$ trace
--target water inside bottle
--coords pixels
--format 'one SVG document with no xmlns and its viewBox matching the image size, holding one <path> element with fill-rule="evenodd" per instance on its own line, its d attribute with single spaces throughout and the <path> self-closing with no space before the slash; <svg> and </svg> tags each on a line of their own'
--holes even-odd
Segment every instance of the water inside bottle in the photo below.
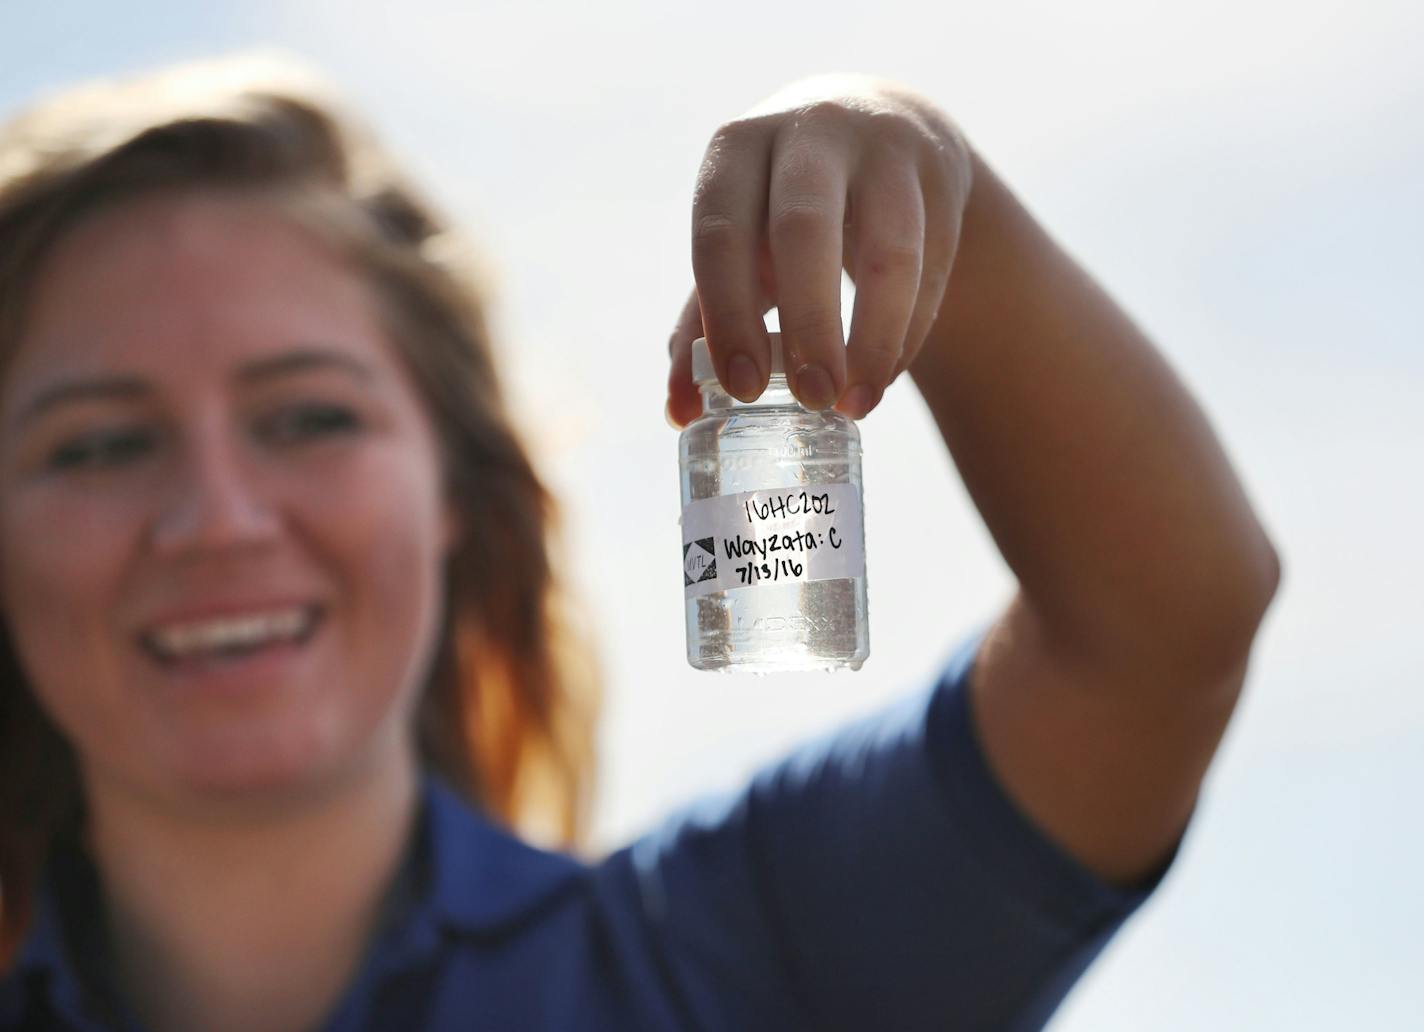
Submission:
<svg viewBox="0 0 1424 1032">
<path fill-rule="evenodd" d="M 785 670 L 859 668 L 868 653 L 868 619 L 864 576 L 757 586 L 715 592 L 685 600 L 689 660 L 697 669 L 725 669 L 761 673 Z M 790 408 L 782 415 L 742 410 L 703 428 L 692 425 L 681 443 L 683 503 L 748 491 L 850 482 L 861 495 L 858 442 L 839 417 Z"/>
</svg>

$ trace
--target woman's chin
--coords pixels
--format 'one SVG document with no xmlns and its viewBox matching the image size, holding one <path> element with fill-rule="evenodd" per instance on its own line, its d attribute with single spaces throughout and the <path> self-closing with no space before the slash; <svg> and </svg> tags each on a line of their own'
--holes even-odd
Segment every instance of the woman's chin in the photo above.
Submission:
<svg viewBox="0 0 1424 1032">
<path fill-rule="evenodd" d="M 158 718 L 145 722 L 144 779 L 174 800 L 189 806 L 266 806 L 320 797 L 351 783 L 400 763 L 410 747 L 409 716 L 397 698 L 373 697 L 369 705 L 358 692 L 338 697 L 304 698 L 289 704 L 217 713 L 210 707 L 163 711 Z"/>
<path fill-rule="evenodd" d="M 180 776 L 180 793 L 188 799 L 214 805 L 260 806 L 293 799 L 308 793 L 322 781 L 315 771 L 295 765 L 250 763 L 207 764 L 199 768 L 184 770 Z"/>
<path fill-rule="evenodd" d="M 240 741 L 225 735 L 221 741 L 186 742 L 172 765 L 175 780 L 185 794 L 216 798 L 284 796 L 309 790 L 326 781 L 341 764 L 339 751 L 320 741 L 297 739 L 288 734 L 275 739 L 252 737 Z"/>
</svg>

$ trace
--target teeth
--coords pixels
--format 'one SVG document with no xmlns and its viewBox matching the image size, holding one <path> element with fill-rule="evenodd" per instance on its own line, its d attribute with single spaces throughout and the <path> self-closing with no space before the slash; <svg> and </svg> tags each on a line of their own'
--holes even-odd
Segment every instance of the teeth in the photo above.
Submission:
<svg viewBox="0 0 1424 1032">
<path fill-rule="evenodd" d="M 288 640 L 300 636 L 311 624 L 315 615 L 315 609 L 299 607 L 270 613 L 214 619 L 161 629 L 151 634 L 151 639 L 161 653 L 170 657 L 179 657 L 195 653 L 235 647 L 251 647 L 273 640 Z"/>
</svg>

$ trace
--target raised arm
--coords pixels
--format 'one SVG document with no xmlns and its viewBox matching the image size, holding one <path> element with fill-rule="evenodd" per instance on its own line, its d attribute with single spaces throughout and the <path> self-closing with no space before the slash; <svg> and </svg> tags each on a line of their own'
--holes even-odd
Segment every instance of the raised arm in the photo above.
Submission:
<svg viewBox="0 0 1424 1032">
<path fill-rule="evenodd" d="M 1249 648 L 1279 578 L 1278 560 L 1200 409 L 1151 344 L 1091 278 L 1053 242 L 985 163 L 973 154 L 973 177 L 957 255 L 941 311 L 909 372 L 932 412 L 968 489 L 1020 588 L 991 633 L 979 658 L 970 692 L 986 754 L 1010 793 L 1046 830 L 1096 873 L 1122 883 L 1147 875 L 1167 854 L 1183 828 L 1242 685 Z"/>
<path fill-rule="evenodd" d="M 795 392 L 813 408 L 833 402 L 856 417 L 874 407 L 892 376 L 909 369 L 975 502 L 1020 588 L 986 640 L 970 683 L 974 720 L 989 763 L 1013 800 L 1070 853 L 1106 880 L 1128 884 L 1154 872 L 1179 837 L 1242 685 L 1249 648 L 1278 581 L 1278 560 L 1202 413 L 1153 347 L 1122 312 L 1031 218 L 945 115 L 923 97 L 894 83 L 854 76 L 805 79 L 718 131 L 703 162 L 693 214 L 694 291 L 670 344 L 669 415 L 684 422 L 697 411 L 687 369 L 689 343 L 705 331 L 722 381 L 738 397 L 755 397 L 766 384 L 767 350 L 761 315 L 777 305 Z M 843 266 L 858 285 L 848 347 L 840 340 L 839 275 Z"/>
</svg>

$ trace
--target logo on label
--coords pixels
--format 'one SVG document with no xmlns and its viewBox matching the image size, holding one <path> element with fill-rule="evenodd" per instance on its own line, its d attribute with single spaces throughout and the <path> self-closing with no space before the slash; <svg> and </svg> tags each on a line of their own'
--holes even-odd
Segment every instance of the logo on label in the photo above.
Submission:
<svg viewBox="0 0 1424 1032">
<path fill-rule="evenodd" d="M 684 587 L 698 582 L 715 580 L 717 575 L 713 537 L 707 537 L 684 543 Z"/>
</svg>

